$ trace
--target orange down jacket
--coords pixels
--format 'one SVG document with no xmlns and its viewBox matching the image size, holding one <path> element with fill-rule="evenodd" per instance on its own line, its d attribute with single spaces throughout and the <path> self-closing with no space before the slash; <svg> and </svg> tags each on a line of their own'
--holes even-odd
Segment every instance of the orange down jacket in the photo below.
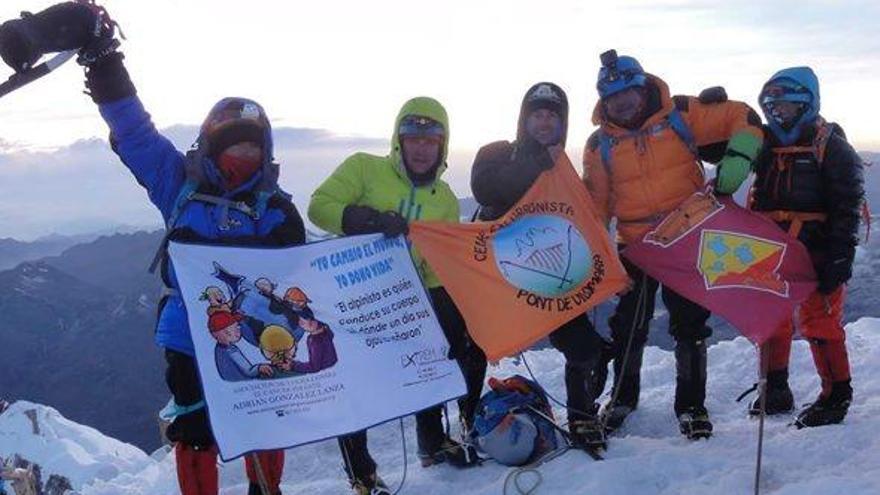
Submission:
<svg viewBox="0 0 880 495">
<path fill-rule="evenodd" d="M 654 85 L 659 92 L 660 109 L 646 120 L 635 137 L 625 137 L 633 132 L 609 123 L 605 117 L 601 101 L 597 103 L 591 120 L 601 127 L 586 142 L 583 161 L 583 180 L 591 194 L 600 218 L 607 223 L 613 218 L 617 218 L 618 242 L 627 243 L 639 239 L 651 226 L 695 192 L 703 188 L 705 180 L 702 166 L 683 140 L 670 127 L 661 125 L 676 107 L 695 138 L 696 147 L 722 147 L 739 133 L 746 133 L 759 140 L 763 138 L 759 116 L 743 102 L 729 101 L 714 103 L 701 103 L 696 97 L 684 96 L 671 97 L 667 84 L 657 77 L 649 74 L 649 85 Z M 609 164 L 603 164 L 599 143 L 600 131 L 618 141 L 611 149 Z"/>
</svg>

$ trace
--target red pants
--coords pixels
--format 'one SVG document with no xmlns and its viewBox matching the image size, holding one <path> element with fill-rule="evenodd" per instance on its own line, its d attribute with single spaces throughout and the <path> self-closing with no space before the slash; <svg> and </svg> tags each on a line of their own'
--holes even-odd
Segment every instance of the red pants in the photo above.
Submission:
<svg viewBox="0 0 880 495">
<path fill-rule="evenodd" d="M 809 340 L 815 365 L 822 382 L 822 394 L 827 395 L 830 391 L 831 383 L 850 379 L 850 370 L 845 342 L 845 333 L 842 322 L 846 286 L 842 286 L 834 292 L 826 296 L 817 291 L 811 294 L 809 298 L 798 307 L 799 330 L 802 336 Z M 783 323 L 773 337 L 765 343 L 769 371 L 788 369 L 794 326 L 792 320 Z"/>
<path fill-rule="evenodd" d="M 278 450 L 274 451 L 265 451 L 245 456 L 245 463 L 248 480 L 252 483 L 259 483 L 259 478 L 257 475 L 256 466 L 253 460 L 255 454 L 258 458 L 265 478 L 269 488 L 273 491 L 278 491 L 283 472 L 285 456 L 283 450 Z"/>
<path fill-rule="evenodd" d="M 175 447 L 178 480 L 182 495 L 218 495 L 218 488 L 217 452 L 216 447 L 200 450 L 196 450 L 178 441 Z"/>
</svg>

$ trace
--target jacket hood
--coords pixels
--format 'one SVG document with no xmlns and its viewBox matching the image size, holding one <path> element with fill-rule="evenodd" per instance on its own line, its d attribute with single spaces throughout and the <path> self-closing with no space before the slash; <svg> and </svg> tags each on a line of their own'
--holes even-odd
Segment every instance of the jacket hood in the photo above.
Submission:
<svg viewBox="0 0 880 495">
<path fill-rule="evenodd" d="M 395 169 L 401 177 L 410 180 L 403 162 L 399 131 L 400 126 L 404 118 L 408 116 L 420 116 L 429 118 L 443 125 L 445 131 L 445 135 L 442 143 L 441 154 L 434 179 L 436 181 L 445 171 L 447 167 L 448 145 L 450 136 L 449 121 L 445 108 L 436 100 L 429 97 L 421 96 L 410 99 L 403 104 L 395 120 L 391 142 L 392 149 L 389 156 L 395 165 Z"/>
<path fill-rule="evenodd" d="M 819 115 L 821 105 L 818 78 L 811 68 L 804 66 L 783 69 L 774 74 L 764 85 L 759 96 L 759 105 L 766 118 L 768 127 L 782 145 L 790 145 L 796 142 L 805 128 L 813 123 Z M 792 82 L 805 89 L 810 96 L 809 108 L 791 128 L 787 130 L 778 124 L 769 114 L 763 102 L 765 90 L 770 85 L 785 81 Z"/>
<path fill-rule="evenodd" d="M 523 96 L 517 127 L 517 141 L 522 142 L 529 137 L 526 128 L 526 121 L 530 113 L 536 109 L 545 108 L 553 110 L 560 116 L 561 124 L 561 134 L 559 143 L 564 147 L 567 136 L 569 105 L 566 94 L 562 88 L 551 82 L 539 82 L 530 87 Z"/>
<path fill-rule="evenodd" d="M 213 186 L 224 191 L 224 196 L 231 196 L 246 191 L 254 189 L 265 179 L 270 180 L 277 180 L 277 167 L 274 163 L 274 151 L 271 125 L 263 107 L 253 100 L 239 97 L 228 97 L 220 100 L 214 105 L 202 124 L 196 145 L 202 157 L 202 168 L 206 179 Z M 246 182 L 234 190 L 230 191 L 225 191 L 222 186 L 223 182 L 220 172 L 212 158 L 214 150 L 210 149 L 209 132 L 213 123 L 224 118 L 224 114 L 229 114 L 229 112 L 237 112 L 237 118 L 252 120 L 263 128 L 262 134 L 263 160 L 260 169 Z"/>
<path fill-rule="evenodd" d="M 646 72 L 647 84 L 648 89 L 656 91 L 659 98 L 659 109 L 650 115 L 641 126 L 642 129 L 653 125 L 665 118 L 668 114 L 674 110 L 675 106 L 667 83 L 658 77 Z M 595 105 L 592 116 L 592 122 L 594 125 L 601 126 L 609 130 L 623 132 L 627 132 L 627 130 L 607 120 L 601 98 Z"/>
</svg>

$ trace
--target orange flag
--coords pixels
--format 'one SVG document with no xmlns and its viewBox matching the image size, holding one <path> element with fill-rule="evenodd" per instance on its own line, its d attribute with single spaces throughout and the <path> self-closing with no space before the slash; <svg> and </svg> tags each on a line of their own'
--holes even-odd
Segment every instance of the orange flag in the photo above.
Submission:
<svg viewBox="0 0 880 495">
<path fill-rule="evenodd" d="M 522 199 L 497 221 L 462 224 L 420 221 L 411 223 L 409 237 L 439 277 L 466 320 L 469 332 L 491 361 L 522 351 L 563 324 L 609 298 L 625 287 L 627 276 L 603 226 L 596 218 L 592 200 L 564 152 L 551 170 L 542 173 Z"/>
</svg>

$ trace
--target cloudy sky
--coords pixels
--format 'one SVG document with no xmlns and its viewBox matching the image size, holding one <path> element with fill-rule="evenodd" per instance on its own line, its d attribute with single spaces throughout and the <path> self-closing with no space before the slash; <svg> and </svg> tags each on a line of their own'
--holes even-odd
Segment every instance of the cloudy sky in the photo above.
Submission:
<svg viewBox="0 0 880 495">
<path fill-rule="evenodd" d="M 723 2 L 674 0 L 610 2 L 489 0 L 422 2 L 380 0 L 304 2 L 200 0 L 103 1 L 124 29 L 126 61 L 143 100 L 160 128 L 172 127 L 176 142 L 185 147 L 192 131 L 216 99 L 228 95 L 248 96 L 264 103 L 276 128 L 287 128 L 280 157 L 285 163 L 283 183 L 305 205 L 311 188 L 349 153 L 357 149 L 384 150 L 398 106 L 409 97 L 423 94 L 437 97 L 450 111 L 453 154 L 449 178 L 459 195 L 468 195 L 468 168 L 474 152 L 483 142 L 512 137 L 522 91 L 538 80 L 554 80 L 568 91 L 571 103 L 570 141 L 576 163 L 581 145 L 592 129 L 588 119 L 596 98 L 594 86 L 599 53 L 609 48 L 638 57 L 647 70 L 666 79 L 675 93 L 695 93 L 707 86 L 723 84 L 732 97 L 753 103 L 763 81 L 780 67 L 810 64 L 821 78 L 824 116 L 841 123 L 860 150 L 880 150 L 874 115 L 880 108 L 874 95 L 880 84 L 880 1 L 739 1 Z M 144 197 L 100 141 L 107 132 L 93 105 L 82 93 L 81 69 L 70 63 L 56 73 L 0 101 L 0 237 L 28 238 L 53 231 L 78 231 L 111 221 L 140 225 L 157 221 Z M 38 11 L 53 2 L 4 0 L 0 6 L 0 19 L 16 16 L 20 10 Z"/>
</svg>

